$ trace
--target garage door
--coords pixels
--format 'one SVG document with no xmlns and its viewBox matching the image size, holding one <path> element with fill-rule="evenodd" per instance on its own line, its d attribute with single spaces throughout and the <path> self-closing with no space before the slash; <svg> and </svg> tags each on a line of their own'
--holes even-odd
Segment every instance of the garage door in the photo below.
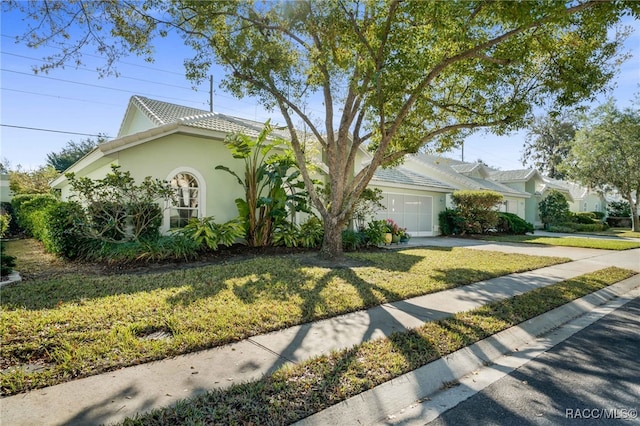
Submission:
<svg viewBox="0 0 640 426">
<path fill-rule="evenodd" d="M 392 219 L 402 227 L 406 229 L 412 236 L 433 236 L 433 198 L 429 196 L 424 196 L 390 193 L 383 193 L 383 199 L 381 203 L 385 208 L 377 213 L 376 219 Z"/>
</svg>

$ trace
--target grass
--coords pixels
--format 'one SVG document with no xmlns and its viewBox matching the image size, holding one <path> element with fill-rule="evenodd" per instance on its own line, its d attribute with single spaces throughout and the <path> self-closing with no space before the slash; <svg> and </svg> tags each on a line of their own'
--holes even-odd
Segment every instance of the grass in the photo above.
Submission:
<svg viewBox="0 0 640 426">
<path fill-rule="evenodd" d="M 608 268 L 494 303 L 442 320 L 427 323 L 414 330 L 371 341 L 291 366 L 287 366 L 260 380 L 214 390 L 192 399 L 182 401 L 171 407 L 160 409 L 125 420 L 124 425 L 223 424 L 290 424 L 417 368 L 468 345 L 583 296 L 631 276 L 635 272 L 616 268 Z"/>
<path fill-rule="evenodd" d="M 76 265 L 55 265 L 52 259 L 32 259 L 38 256 L 37 246 L 30 242 L 15 241 L 7 244 L 7 252 L 18 257 L 16 268 L 29 278 L 20 284 L 1 289 L 0 337 L 1 387 L 3 395 L 13 394 L 123 367 L 221 345 L 270 331 L 410 297 L 456 287 L 510 273 L 530 270 L 567 261 L 568 259 L 509 254 L 463 249 L 413 249 L 350 254 L 349 260 L 366 266 L 340 269 L 331 269 L 307 265 L 310 255 L 266 256 L 223 264 L 153 273 L 127 273 L 104 276 Z M 155 333 L 166 338 L 149 339 Z"/>
<path fill-rule="evenodd" d="M 640 238 L 640 232 L 634 232 L 629 228 L 611 228 L 607 230 L 599 232 L 594 232 L 588 233 L 593 235 L 610 236 L 620 237 L 625 238 Z"/>
<path fill-rule="evenodd" d="M 486 236 L 481 238 L 488 241 L 506 242 L 527 243 L 547 245 L 598 249 L 609 250 L 627 250 L 636 248 L 640 248 L 640 242 L 619 240 L 577 237 L 538 237 L 534 235 L 513 235 L 511 236 Z"/>
</svg>

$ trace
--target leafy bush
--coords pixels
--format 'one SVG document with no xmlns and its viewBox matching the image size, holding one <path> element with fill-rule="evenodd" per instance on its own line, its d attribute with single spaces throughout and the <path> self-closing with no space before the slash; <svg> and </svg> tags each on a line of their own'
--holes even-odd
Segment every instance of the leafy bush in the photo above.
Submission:
<svg viewBox="0 0 640 426">
<path fill-rule="evenodd" d="M 622 200 L 624 201 L 613 201 L 607 204 L 607 210 L 608 216 L 615 217 L 631 217 L 631 208 L 629 202 Z"/>
<path fill-rule="evenodd" d="M 278 223 L 273 231 L 272 237 L 274 246 L 298 247 L 300 241 L 300 232 L 298 226 L 294 223 L 287 221 L 283 221 Z"/>
<path fill-rule="evenodd" d="M 16 258 L 14 256 L 6 255 L 5 252 L 5 245 L 0 243 L 0 275 L 4 277 L 9 275 L 13 272 L 13 268 L 16 266 L 15 262 Z"/>
<path fill-rule="evenodd" d="M 12 206 L 15 213 L 18 225 L 26 234 L 36 237 L 43 233 L 42 226 L 43 226 L 42 217 L 33 217 L 34 213 L 45 210 L 49 206 L 53 204 L 57 201 L 53 195 L 47 194 L 23 194 L 13 197 L 12 202 Z M 33 229 L 35 225 L 38 229 Z"/>
<path fill-rule="evenodd" d="M 355 251 L 361 248 L 366 245 L 366 235 L 363 231 L 345 230 L 342 233 L 342 243 L 344 251 Z"/>
<path fill-rule="evenodd" d="M 4 214 L 0 214 L 0 238 L 4 238 L 4 237 L 7 232 L 8 231 L 11 220 L 11 216 L 7 214 L 3 213 Z"/>
<path fill-rule="evenodd" d="M 368 223 L 364 231 L 366 238 L 367 244 L 374 246 L 380 245 L 385 243 L 385 235 L 387 232 L 387 222 L 383 220 L 375 220 Z"/>
<path fill-rule="evenodd" d="M 496 227 L 498 220 L 498 213 L 495 209 L 496 205 L 504 199 L 502 195 L 493 191 L 472 191 L 464 190 L 462 191 L 455 191 L 452 195 L 452 199 L 456 206 L 457 216 L 462 219 L 461 226 L 461 234 L 470 233 L 486 233 L 487 231 Z"/>
<path fill-rule="evenodd" d="M 440 231 L 442 235 L 455 235 L 460 233 L 461 231 L 460 227 L 463 221 L 463 220 L 459 215 L 457 209 L 451 209 L 447 208 L 439 213 L 439 223 Z"/>
<path fill-rule="evenodd" d="M 570 213 L 570 221 L 574 223 L 583 224 L 593 224 L 596 222 L 595 215 L 591 212 L 580 212 L 578 213 Z"/>
<path fill-rule="evenodd" d="M 550 226 L 555 226 L 566 222 L 569 217 L 569 205 L 564 195 L 560 192 L 556 190 L 551 190 L 549 194 L 539 203 L 539 208 L 542 221 L 546 229 Z"/>
<path fill-rule="evenodd" d="M 498 215 L 499 219 L 496 228 L 498 232 L 510 234 L 523 235 L 529 233 L 534 233 L 534 226 L 530 223 L 521 218 L 517 214 L 503 212 L 499 212 Z"/>
<path fill-rule="evenodd" d="M 598 211 L 592 211 L 594 212 L 589 212 L 592 213 L 594 215 L 595 219 L 599 220 L 603 220 L 605 217 L 606 216 L 604 212 Z"/>
<path fill-rule="evenodd" d="M 186 226 L 176 231 L 177 234 L 189 239 L 193 240 L 199 250 L 205 247 L 211 250 L 217 250 L 219 245 L 231 246 L 237 239 L 244 237 L 244 228 L 237 218 L 222 224 L 216 224 L 213 217 L 206 217 L 200 219 L 192 218 Z"/>
<path fill-rule="evenodd" d="M 82 252 L 82 248 L 87 242 L 81 233 L 81 225 L 85 218 L 83 209 L 77 202 L 59 202 L 50 206 L 46 211 L 45 217 L 46 225 L 46 231 L 42 240 L 46 249 L 50 252 L 64 257 L 70 259 L 74 259 L 80 256 Z"/>
<path fill-rule="evenodd" d="M 88 237 L 113 242 L 135 240 L 146 240 L 159 237 L 159 230 L 162 220 L 162 209 L 157 205 L 161 201 L 171 200 L 175 195 L 175 190 L 166 182 L 146 177 L 140 184 L 136 184 L 134 179 L 128 171 L 124 172 L 120 171 L 119 166 L 111 165 L 112 171 L 102 179 L 94 180 L 84 177 L 77 177 L 72 173 L 65 174 L 74 192 L 83 205 L 87 206 L 86 213 L 87 220 L 82 232 Z"/>
<path fill-rule="evenodd" d="M 299 233 L 299 244 L 304 247 L 310 248 L 317 247 L 321 244 L 324 236 L 324 230 L 322 221 L 316 217 L 310 217 L 307 221 L 300 226 Z"/>
<path fill-rule="evenodd" d="M 199 247 L 197 243 L 192 239 L 178 235 L 168 237 L 163 237 L 153 240 L 141 240 L 122 242 L 115 242 L 92 239 L 83 244 L 81 255 L 79 257 L 85 260 L 102 263 L 114 264 L 147 263 L 171 260 L 189 260 L 197 258 Z"/>
<path fill-rule="evenodd" d="M 20 230 L 14 210 L 13 205 L 9 202 L 0 202 L 0 215 L 6 215 L 8 222 L 8 227 L 3 236 L 13 236 L 19 234 Z"/>
</svg>

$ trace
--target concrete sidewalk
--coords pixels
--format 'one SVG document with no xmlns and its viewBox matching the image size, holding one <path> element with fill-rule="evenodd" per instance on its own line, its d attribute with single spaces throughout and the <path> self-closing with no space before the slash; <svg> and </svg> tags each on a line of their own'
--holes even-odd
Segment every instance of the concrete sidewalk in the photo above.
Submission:
<svg viewBox="0 0 640 426">
<path fill-rule="evenodd" d="M 415 239 L 411 239 L 411 246 L 428 243 L 440 247 L 463 246 L 476 249 L 567 257 L 572 258 L 572 262 L 529 272 L 505 276 L 454 289 L 384 305 L 367 310 L 290 328 L 217 348 L 119 370 L 13 396 L 0 399 L 0 420 L 3 425 L 23 425 L 96 424 L 117 422 L 141 412 L 170 405 L 182 399 L 202 393 L 213 388 L 222 388 L 234 383 L 257 379 L 272 372 L 284 364 L 299 361 L 334 350 L 350 347 L 361 342 L 418 326 L 426 321 L 442 318 L 453 314 L 609 266 L 618 266 L 640 272 L 640 249 L 617 252 L 572 248 L 492 243 L 444 238 Z M 640 287 L 640 279 L 636 279 L 633 284 Z"/>
</svg>

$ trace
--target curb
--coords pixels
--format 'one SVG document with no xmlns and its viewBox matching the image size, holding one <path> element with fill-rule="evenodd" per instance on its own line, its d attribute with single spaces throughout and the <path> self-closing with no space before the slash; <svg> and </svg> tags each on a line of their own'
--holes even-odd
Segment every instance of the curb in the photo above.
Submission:
<svg viewBox="0 0 640 426">
<path fill-rule="evenodd" d="M 14 283 L 21 282 L 22 278 L 19 273 L 20 272 L 14 271 L 12 273 L 8 275 L 8 279 L 4 281 L 0 281 L 0 288 Z"/>
<path fill-rule="evenodd" d="M 549 332 L 640 286 L 640 275 L 636 275 L 561 306 L 457 351 L 417 369 L 306 418 L 296 423 L 301 426 L 335 424 L 351 424 L 358 425 L 375 423 L 389 414 L 398 412 L 426 396 L 434 393 L 452 383 L 457 383 L 460 379 L 489 364 L 506 354 L 533 341 L 539 336 Z"/>
</svg>

